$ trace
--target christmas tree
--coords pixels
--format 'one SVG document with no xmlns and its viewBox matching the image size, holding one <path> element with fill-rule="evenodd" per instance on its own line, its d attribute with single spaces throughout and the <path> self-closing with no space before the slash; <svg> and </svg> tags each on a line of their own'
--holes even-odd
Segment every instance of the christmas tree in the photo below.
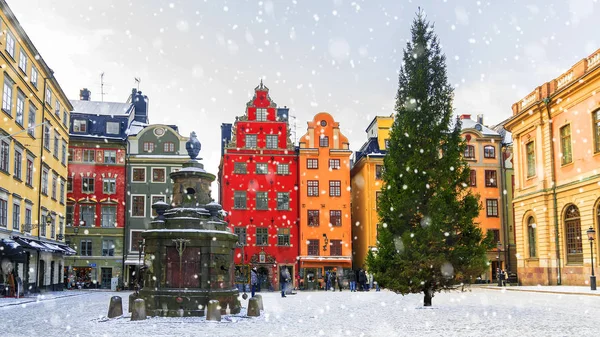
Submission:
<svg viewBox="0 0 600 337">
<path fill-rule="evenodd" d="M 465 146 L 461 133 L 460 119 L 453 120 L 453 90 L 448 81 L 444 56 L 432 26 L 419 10 L 411 28 L 412 38 L 404 50 L 403 63 L 400 73 L 393 127 L 390 133 L 389 148 L 384 162 L 383 187 L 378 203 L 379 223 L 377 252 L 370 252 L 367 261 L 368 267 L 380 285 L 401 294 L 424 292 L 424 306 L 430 306 L 435 293 L 453 288 L 462 282 L 483 273 L 487 263 L 486 252 L 492 240 L 484 238 L 481 229 L 473 222 L 480 210 L 478 197 L 469 191 L 469 168 L 462 156 Z"/>
</svg>

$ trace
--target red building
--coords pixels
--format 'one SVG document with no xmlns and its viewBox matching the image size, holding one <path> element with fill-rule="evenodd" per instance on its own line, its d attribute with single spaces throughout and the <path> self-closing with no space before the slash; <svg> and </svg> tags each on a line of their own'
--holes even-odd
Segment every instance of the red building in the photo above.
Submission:
<svg viewBox="0 0 600 337">
<path fill-rule="evenodd" d="M 298 230 L 299 226 L 297 172 L 297 152 L 289 136 L 288 107 L 278 108 L 269 95 L 269 90 L 262 82 L 255 89 L 255 96 L 247 103 L 245 114 L 236 118 L 235 124 L 222 124 L 223 141 L 222 156 L 219 172 L 220 194 L 220 203 L 228 214 L 226 218 L 235 234 L 239 235 L 239 243 L 241 247 L 235 257 L 237 283 L 246 283 L 247 273 L 250 267 L 257 267 L 261 289 L 278 289 L 281 268 L 288 267 L 291 275 L 297 275 L 297 257 L 299 253 Z"/>
</svg>

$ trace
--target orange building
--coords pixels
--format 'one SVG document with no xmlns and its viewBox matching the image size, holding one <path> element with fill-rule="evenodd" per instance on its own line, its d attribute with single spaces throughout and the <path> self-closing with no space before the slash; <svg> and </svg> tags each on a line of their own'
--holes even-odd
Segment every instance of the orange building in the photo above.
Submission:
<svg viewBox="0 0 600 337">
<path fill-rule="evenodd" d="M 350 157 L 352 153 L 349 149 L 348 139 L 340 133 L 339 125 L 329 113 L 321 112 L 316 115 L 312 121 L 308 122 L 308 131 L 299 141 L 299 171 L 300 189 L 299 193 L 300 213 L 300 276 L 305 289 L 313 289 L 323 285 L 323 277 L 326 271 L 336 268 L 338 276 L 345 275 L 351 270 L 352 264 L 351 205 L 350 182 Z"/>
</svg>

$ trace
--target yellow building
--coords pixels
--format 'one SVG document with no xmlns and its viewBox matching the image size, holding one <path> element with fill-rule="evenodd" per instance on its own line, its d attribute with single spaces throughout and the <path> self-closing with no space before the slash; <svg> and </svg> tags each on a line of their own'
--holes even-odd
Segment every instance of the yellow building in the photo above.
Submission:
<svg viewBox="0 0 600 337">
<path fill-rule="evenodd" d="M 64 243 L 64 234 L 67 175 L 67 154 L 69 135 L 69 115 L 72 107 L 49 67 L 39 53 L 4 0 L 0 0 L 0 23 L 3 33 L 0 38 L 2 109 L 0 123 L 0 237 L 4 246 L 3 253 L 13 264 L 14 276 L 5 283 L 16 283 L 17 275 L 22 280 L 25 290 L 62 290 L 64 255 L 73 253 Z M 11 249 L 6 248 L 9 242 Z"/>
<path fill-rule="evenodd" d="M 353 251 L 353 267 L 356 269 L 365 267 L 365 262 L 368 250 L 377 247 L 377 235 L 378 217 L 376 200 L 382 185 L 383 162 L 388 146 L 389 135 L 393 122 L 393 117 L 376 116 L 366 130 L 368 139 L 355 154 L 351 171 L 352 221 Z"/>
<path fill-rule="evenodd" d="M 542 284 L 587 285 L 591 271 L 592 249 L 594 257 L 598 256 L 598 239 L 590 245 L 586 232 L 592 227 L 598 233 L 600 220 L 600 104 L 597 93 L 600 83 L 600 49 L 588 57 L 581 60 L 560 76 L 538 87 L 523 99 L 512 106 L 513 116 L 505 124 L 505 128 L 512 132 L 514 153 L 515 187 L 513 204 L 514 209 L 519 280 L 523 284 Z M 598 267 L 598 259 L 594 258 L 594 265 Z"/>
</svg>

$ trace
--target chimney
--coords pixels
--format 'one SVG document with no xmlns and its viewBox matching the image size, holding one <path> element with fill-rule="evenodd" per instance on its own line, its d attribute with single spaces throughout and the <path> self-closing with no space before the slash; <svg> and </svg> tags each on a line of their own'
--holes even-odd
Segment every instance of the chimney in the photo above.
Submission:
<svg viewBox="0 0 600 337">
<path fill-rule="evenodd" d="M 484 125 L 483 122 L 483 114 L 478 114 L 477 117 L 477 123 L 482 124 L 480 125 Z"/>
<path fill-rule="evenodd" d="M 80 100 L 90 101 L 91 93 L 92 92 L 87 89 L 88 88 L 84 88 L 80 90 Z"/>
<path fill-rule="evenodd" d="M 459 116 L 460 120 L 469 119 L 471 119 L 471 115 L 469 114 L 463 114 Z"/>
</svg>

